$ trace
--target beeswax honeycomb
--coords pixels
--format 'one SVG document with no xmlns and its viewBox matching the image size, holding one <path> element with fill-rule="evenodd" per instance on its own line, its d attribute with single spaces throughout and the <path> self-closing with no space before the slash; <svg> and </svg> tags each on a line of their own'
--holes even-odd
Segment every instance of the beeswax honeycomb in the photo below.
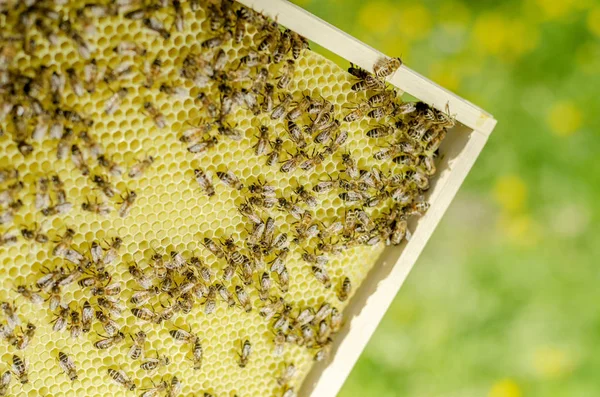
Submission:
<svg viewBox="0 0 600 397">
<path fill-rule="evenodd" d="M 364 133 L 375 125 L 367 118 L 353 122 L 342 122 L 341 129 L 350 135 L 343 147 L 309 172 L 300 169 L 282 174 L 279 164 L 269 167 L 254 150 L 260 125 L 267 125 L 272 137 L 284 139 L 281 162 L 295 149 L 286 132 L 285 119 L 273 120 L 267 111 L 255 116 L 249 109 L 238 105 L 226 121 L 244 134 L 239 142 L 217 134 L 218 144 L 200 155 L 191 154 L 179 138 L 184 130 L 205 121 L 206 110 L 197 96 L 203 92 L 210 98 L 218 98 L 216 84 L 202 89 L 180 75 L 182 65 L 188 53 L 213 54 L 220 48 L 227 53 L 227 67 L 234 70 L 240 59 L 260 43 L 263 33 L 250 23 L 241 43 L 229 40 L 215 50 L 202 47 L 204 41 L 217 35 L 211 28 L 206 5 L 193 12 L 188 3 L 183 3 L 184 30 L 174 29 L 174 10 L 156 13 L 170 33 L 168 39 L 145 27 L 142 20 L 131 20 L 120 9 L 117 15 L 92 17 L 87 26 L 77 11 L 87 2 L 73 1 L 48 6 L 63 20 L 69 18 L 82 33 L 101 72 L 125 62 L 133 67 L 130 76 L 107 84 L 100 79 L 93 92 L 77 96 L 67 80 L 60 103 L 94 121 L 87 134 L 104 147 L 105 155 L 126 171 L 109 179 L 120 192 L 134 191 L 137 196 L 127 217 L 118 216 L 119 197 L 108 200 L 91 180 L 91 175 L 108 174 L 88 153 L 83 153 L 90 167 L 90 175 L 83 175 L 71 161 L 71 150 L 61 161 L 56 158 L 58 139 L 29 140 L 34 152 L 24 157 L 11 135 L 10 114 L 2 123 L 4 135 L 0 137 L 0 169 L 16 168 L 25 187 L 15 195 L 24 203 L 10 222 L 0 225 L 0 233 L 19 234 L 17 242 L 0 246 L 0 301 L 13 302 L 23 323 L 32 322 L 37 327 L 32 342 L 22 351 L 0 339 L 0 373 L 10 368 L 14 353 L 26 359 L 30 382 L 21 385 L 14 375 L 7 396 L 80 396 L 135 395 L 175 375 L 183 384 L 180 396 L 281 396 L 288 387 L 297 391 L 312 365 L 316 350 L 287 343 L 282 357 L 275 357 L 271 322 L 260 316 L 257 310 L 263 305 L 254 286 L 247 287 L 254 310 L 247 312 L 239 305 L 230 307 L 217 295 L 215 312 L 207 316 L 198 300 L 189 314 L 177 313 L 172 319 L 156 325 L 132 316 L 130 298 L 140 288 L 127 270 L 134 261 L 149 274 L 151 256 L 157 252 L 166 257 L 174 250 L 186 258 L 199 257 L 219 280 L 224 264 L 201 244 L 205 236 L 216 240 L 230 237 L 242 247 L 252 226 L 237 209 L 247 198 L 247 188 L 235 190 L 218 180 L 216 172 L 232 171 L 246 186 L 263 180 L 274 186 L 279 197 L 293 198 L 296 186 L 311 187 L 318 182 L 337 178 L 346 167 L 342 164 L 341 153 L 350 153 L 361 170 L 377 166 L 386 172 L 402 166 L 374 160 L 372 155 L 382 148 Z M 123 240 L 117 259 L 106 266 L 112 281 L 123 284 L 118 299 L 124 309 L 122 318 L 116 320 L 125 336 L 143 330 L 147 335 L 146 356 L 167 355 L 171 363 L 150 375 L 140 367 L 141 361 L 127 357 L 131 339 L 104 351 L 92 346 L 105 332 L 95 318 L 91 332 L 72 339 L 66 329 L 57 333 L 52 330 L 54 315 L 46 305 L 34 305 L 15 292 L 16 285 L 33 285 L 48 269 L 73 268 L 65 259 L 51 254 L 56 242 L 69 226 L 75 231 L 73 247 L 88 256 L 92 241 L 103 244 L 118 236 Z M 314 250 L 317 238 L 297 246 L 292 244 L 286 265 L 289 272 L 289 292 L 282 293 L 275 281 L 270 295 L 283 297 L 293 308 L 295 314 L 308 307 L 316 309 L 326 301 L 342 312 L 348 301 L 341 302 L 335 294 L 346 276 L 356 290 L 384 248 L 384 244 L 355 247 L 329 257 L 327 267 L 333 286 L 328 289 L 313 276 L 310 265 L 300 258 L 305 249 Z M 300 56 L 288 90 L 297 102 L 305 94 L 330 101 L 340 118 L 367 95 L 350 90 L 356 79 L 329 60 L 307 49 Z M 37 26 L 26 30 L 27 39 L 36 42 L 31 56 L 18 47 L 10 66 L 33 78 L 42 64 L 66 77 L 69 67 L 81 77 L 87 61 L 64 31 L 58 32 L 53 45 Z M 37 180 L 57 174 L 64 183 L 67 199 L 74 207 L 64 214 L 46 216 L 34 208 Z M 314 220 L 326 225 L 343 217 L 352 206 L 333 192 L 316 195 L 319 203 L 313 214 Z M 194 370 L 189 347 L 175 341 L 168 332 L 179 327 L 194 332 L 200 339 L 204 352 L 201 369 Z M 97 299 L 73 282 L 62 290 L 62 301 L 74 308 Z M 278 230 L 293 238 L 295 218 L 275 208 L 260 213 L 274 218 Z M 42 244 L 21 238 L 19 230 L 37 223 L 52 241 Z M 78 379 L 71 382 L 57 364 L 58 351 L 68 353 L 77 367 Z M 136 391 L 127 391 L 109 378 L 107 368 L 122 369 L 137 385 Z M 151 88 L 145 87 L 144 64 L 158 58 L 162 61 L 160 72 Z M 209 198 L 195 180 L 194 169 L 201 169 L 210 174 L 216 193 Z M 98 199 L 107 203 L 113 211 L 105 217 L 82 210 L 81 204 Z M 139 179 L 128 178 L 126 169 L 149 155 L 155 160 Z M 113 49 L 123 42 L 132 42 L 146 49 L 144 56 L 119 54 Z M 129 91 L 114 114 L 106 114 L 106 103 L 123 86 Z M 169 96 L 158 89 L 162 82 L 182 87 L 190 93 L 186 98 Z M 149 101 L 164 115 L 166 127 L 159 129 L 143 106 Z M 298 373 L 285 387 L 276 381 L 288 363 L 294 363 Z M 238 366 L 240 349 L 244 339 L 253 344 L 247 367 Z M 19 31 L 14 12 L 0 16 L 0 20 L 8 33 Z M 157 311 L 174 300 L 164 294 L 152 301 Z M 271 79 L 281 74 L 282 62 L 267 65 Z M 233 293 L 235 285 L 243 285 L 237 275 L 231 281 L 222 283 Z M 383 213 L 389 205 L 366 210 L 374 217 Z M 85 146 L 77 131 L 71 143 Z M 4 181 L 0 186 L 4 190 L 12 181 Z"/>
</svg>

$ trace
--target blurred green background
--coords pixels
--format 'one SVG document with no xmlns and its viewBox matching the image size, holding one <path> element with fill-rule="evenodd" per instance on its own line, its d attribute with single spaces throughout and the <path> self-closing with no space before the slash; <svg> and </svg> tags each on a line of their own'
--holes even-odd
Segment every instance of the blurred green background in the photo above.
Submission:
<svg viewBox="0 0 600 397">
<path fill-rule="evenodd" d="M 492 113 L 500 121 L 488 144 L 342 390 L 340 397 L 367 396 L 453 397 L 600 396 L 600 214 L 600 2 L 592 0 L 532 0 L 499 2 L 490 0 L 294 0 L 299 5 L 392 57 L 401 55 L 406 65 Z"/>
</svg>

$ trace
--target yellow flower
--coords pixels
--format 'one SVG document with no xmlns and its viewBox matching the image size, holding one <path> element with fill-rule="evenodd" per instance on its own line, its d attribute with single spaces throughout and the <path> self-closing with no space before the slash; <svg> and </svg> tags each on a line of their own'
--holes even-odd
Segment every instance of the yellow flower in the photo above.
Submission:
<svg viewBox="0 0 600 397">
<path fill-rule="evenodd" d="M 458 72 L 459 68 L 453 66 L 443 62 L 438 63 L 434 63 L 430 68 L 429 76 L 433 81 L 451 91 L 457 91 L 459 87 L 461 79 Z"/>
<path fill-rule="evenodd" d="M 403 6 L 401 10 L 400 21 L 397 27 L 400 32 L 400 37 L 409 41 L 421 39 L 429 35 L 432 28 L 432 21 L 431 15 L 427 8 L 420 3 L 414 2 Z"/>
<path fill-rule="evenodd" d="M 503 15 L 496 13 L 483 13 L 476 20 L 473 30 L 475 40 L 482 51 L 495 55 L 500 55 L 504 48 L 504 44 L 507 40 L 508 30 L 507 31 L 508 22 Z"/>
<path fill-rule="evenodd" d="M 556 135 L 563 136 L 567 136 L 573 134 L 581 127 L 583 116 L 581 110 L 573 103 L 569 101 L 562 101 L 554 104 L 550 109 L 547 116 L 547 121 L 551 129 Z"/>
<path fill-rule="evenodd" d="M 515 215 L 504 215 L 499 218 L 498 226 L 511 244 L 524 247 L 529 247 L 537 245 L 540 237 L 539 229 L 533 219 L 528 214 L 519 214 Z"/>
<path fill-rule="evenodd" d="M 589 11 L 587 18 L 587 26 L 590 31 L 591 32 L 595 35 L 599 37 L 600 37 L 600 6 L 596 6 L 596 7 Z"/>
<path fill-rule="evenodd" d="M 565 352 L 557 348 L 545 347 L 537 350 L 534 355 L 533 364 L 535 370 L 541 377 L 548 378 L 556 378 L 568 372 L 572 367 L 571 363 Z"/>
<path fill-rule="evenodd" d="M 440 22 L 444 23 L 448 22 L 452 22 L 464 25 L 468 24 L 471 18 L 471 14 L 470 10 L 464 3 L 459 0 L 445 0 L 440 4 L 439 9 Z"/>
<path fill-rule="evenodd" d="M 497 56 L 501 58 L 509 61 L 517 59 L 522 55 L 532 50 L 537 46 L 539 35 L 537 28 L 532 24 L 519 19 L 513 20 L 507 18 L 506 16 L 496 12 L 491 12 L 480 15 L 476 21 L 473 30 L 474 39 L 477 46 L 483 53 Z"/>
<path fill-rule="evenodd" d="M 524 208 L 527 197 L 527 187 L 524 181 L 519 176 L 513 175 L 506 175 L 499 178 L 496 182 L 494 190 L 494 197 L 504 211 L 513 213 L 521 211 Z"/>
<path fill-rule="evenodd" d="M 590 4 L 588 0 L 535 0 L 534 2 L 536 7 L 541 13 L 541 17 L 547 20 L 551 20 L 560 19 L 569 15 L 572 12 L 586 7 Z"/>
<path fill-rule="evenodd" d="M 362 26 L 370 31 L 377 33 L 384 33 L 389 30 L 393 20 L 394 9 L 391 3 L 386 1 L 375 1 L 373 2 L 369 1 L 359 10 L 358 17 L 358 21 Z"/>
<path fill-rule="evenodd" d="M 521 397 L 522 393 L 520 388 L 518 384 L 513 380 L 509 379 L 504 379 L 495 383 L 490 390 L 488 397 Z"/>
</svg>

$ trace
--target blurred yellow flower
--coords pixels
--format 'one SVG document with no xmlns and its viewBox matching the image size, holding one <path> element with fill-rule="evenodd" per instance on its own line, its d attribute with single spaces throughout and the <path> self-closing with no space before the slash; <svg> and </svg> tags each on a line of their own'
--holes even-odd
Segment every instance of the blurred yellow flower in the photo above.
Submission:
<svg viewBox="0 0 600 397">
<path fill-rule="evenodd" d="M 569 101 L 562 101 L 554 104 L 550 109 L 547 116 L 547 121 L 551 129 L 556 135 L 563 136 L 567 136 L 573 134 L 581 127 L 583 118 L 581 110 L 573 103 Z"/>
<path fill-rule="evenodd" d="M 496 182 L 494 189 L 494 198 L 504 211 L 515 213 L 520 211 L 524 208 L 527 197 L 527 187 L 524 181 L 518 175 L 506 175 L 499 178 Z"/>
<path fill-rule="evenodd" d="M 495 383 L 490 390 L 488 397 L 521 397 L 522 393 L 520 388 L 518 384 L 513 380 L 509 379 L 504 379 Z"/>
<path fill-rule="evenodd" d="M 529 214 L 518 214 L 516 215 L 504 215 L 499 218 L 498 225 L 503 233 L 513 245 L 525 247 L 529 247 L 537 245 L 540 236 L 539 229 Z"/>
<path fill-rule="evenodd" d="M 477 46 L 483 53 L 497 56 L 508 61 L 517 59 L 524 54 L 534 49 L 537 45 L 539 37 L 539 33 L 536 27 L 531 24 L 519 19 L 511 20 L 506 16 L 497 12 L 488 12 L 480 15 L 475 22 L 473 30 L 473 37 Z"/>
<path fill-rule="evenodd" d="M 394 11 L 391 3 L 386 1 L 368 1 L 358 12 L 358 23 L 368 30 L 377 33 L 384 33 L 389 30 L 393 20 Z"/>
<path fill-rule="evenodd" d="M 454 22 L 460 24 L 465 25 L 469 22 L 471 18 L 471 14 L 470 10 L 464 3 L 459 0 L 446 0 L 441 3 L 438 10 L 441 23 Z"/>
<path fill-rule="evenodd" d="M 429 76 L 433 81 L 451 91 L 457 91 L 459 87 L 461 79 L 458 72 L 461 69 L 444 62 L 442 62 L 431 64 Z"/>
<path fill-rule="evenodd" d="M 589 4 L 589 0 L 534 0 L 535 5 L 540 12 L 541 10 L 541 16 L 547 20 L 560 19 L 568 15 L 572 12 L 585 7 Z"/>
<path fill-rule="evenodd" d="M 537 350 L 534 355 L 533 362 L 534 369 L 539 376 L 546 378 L 556 378 L 570 371 L 572 367 L 571 362 L 564 351 L 557 348 L 545 347 Z"/>
<path fill-rule="evenodd" d="M 591 32 L 595 35 L 599 37 L 600 37 L 600 6 L 596 6 L 596 7 L 590 10 L 587 17 L 587 26 L 590 31 Z"/>
<path fill-rule="evenodd" d="M 421 39 L 429 35 L 432 28 L 432 20 L 431 15 L 428 9 L 420 3 L 409 3 L 402 7 L 400 21 L 397 27 L 400 33 L 400 37 L 409 41 Z"/>
</svg>

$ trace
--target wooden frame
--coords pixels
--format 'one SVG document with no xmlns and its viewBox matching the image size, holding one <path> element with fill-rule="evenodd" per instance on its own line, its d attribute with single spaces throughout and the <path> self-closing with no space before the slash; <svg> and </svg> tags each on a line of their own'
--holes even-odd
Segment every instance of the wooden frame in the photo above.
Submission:
<svg viewBox="0 0 600 397">
<path fill-rule="evenodd" d="M 448 107 L 459 124 L 449 132 L 441 148 L 443 155 L 438 174 L 432 182 L 428 197 L 431 206 L 427 213 L 409 227 L 414 231 L 411 240 L 402 246 L 387 248 L 353 297 L 345 312 L 346 323 L 334 341 L 332 353 L 328 359 L 315 365 L 303 383 L 298 395 L 302 397 L 332 397 L 337 394 L 351 370 L 394 298 L 484 146 L 497 121 L 488 113 L 427 79 L 403 65 L 398 71 L 388 78 L 390 84 L 442 111 Z M 349 61 L 369 71 L 377 60 L 385 55 L 286 0 L 236 0 L 274 19 L 279 23 Z"/>
</svg>

